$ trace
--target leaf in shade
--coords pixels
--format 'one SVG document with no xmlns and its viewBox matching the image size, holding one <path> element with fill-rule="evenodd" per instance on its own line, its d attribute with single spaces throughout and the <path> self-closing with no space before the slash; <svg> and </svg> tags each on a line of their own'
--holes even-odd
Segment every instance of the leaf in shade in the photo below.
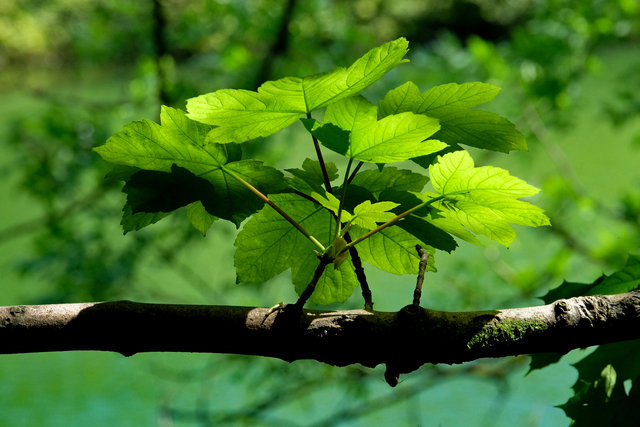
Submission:
<svg viewBox="0 0 640 427">
<path fill-rule="evenodd" d="M 129 204 L 125 204 L 123 208 L 123 213 L 121 221 L 121 225 L 123 229 L 123 234 L 133 231 L 137 231 L 147 226 L 157 222 L 169 215 L 169 212 L 138 212 L 134 214 Z"/>
</svg>

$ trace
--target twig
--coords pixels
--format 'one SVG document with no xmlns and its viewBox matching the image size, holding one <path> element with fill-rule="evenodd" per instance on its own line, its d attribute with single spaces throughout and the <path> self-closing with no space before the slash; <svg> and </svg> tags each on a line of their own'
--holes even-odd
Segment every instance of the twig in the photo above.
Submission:
<svg viewBox="0 0 640 427">
<path fill-rule="evenodd" d="M 429 255 L 420 245 L 416 245 L 416 249 L 420 257 L 419 268 L 417 279 L 416 287 L 414 291 L 413 302 L 413 306 L 419 307 L 423 284 L 425 271 L 428 263 Z"/>
<path fill-rule="evenodd" d="M 347 180 L 347 184 L 350 184 L 353 179 L 354 179 L 356 175 L 359 171 L 362 166 L 363 166 L 364 162 L 360 161 L 356 166 L 355 168 Z"/>
<path fill-rule="evenodd" d="M 369 311 L 373 311 L 373 306 L 372 293 L 368 284 L 367 278 L 363 266 L 362 261 L 356 248 L 352 246 L 349 250 L 350 255 L 354 266 L 354 270 L 358 281 L 361 287 L 365 310 Z M 352 240 L 348 232 L 344 236 L 345 239 L 349 244 Z"/>
<path fill-rule="evenodd" d="M 318 282 L 324 271 L 327 265 L 334 261 L 324 254 L 319 257 L 320 262 L 314 273 L 312 279 L 303 292 L 300 296 L 298 300 L 294 305 L 294 308 L 298 311 L 302 312 L 302 308 L 303 308 L 306 302 L 312 295 Z"/>
</svg>

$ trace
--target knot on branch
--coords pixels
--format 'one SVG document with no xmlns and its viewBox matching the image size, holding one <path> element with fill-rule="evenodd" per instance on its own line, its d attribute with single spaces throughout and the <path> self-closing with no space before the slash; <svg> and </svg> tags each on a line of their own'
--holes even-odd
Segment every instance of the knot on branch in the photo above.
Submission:
<svg viewBox="0 0 640 427">
<path fill-rule="evenodd" d="M 414 371 L 424 364 L 424 357 L 421 357 L 422 343 L 417 340 L 425 336 L 425 331 L 431 328 L 430 321 L 427 310 L 412 304 L 404 307 L 397 313 L 398 335 L 390 356 L 386 363 L 385 379 L 390 386 L 395 387 L 398 383 L 399 375 L 403 373 L 409 373 Z"/>
</svg>

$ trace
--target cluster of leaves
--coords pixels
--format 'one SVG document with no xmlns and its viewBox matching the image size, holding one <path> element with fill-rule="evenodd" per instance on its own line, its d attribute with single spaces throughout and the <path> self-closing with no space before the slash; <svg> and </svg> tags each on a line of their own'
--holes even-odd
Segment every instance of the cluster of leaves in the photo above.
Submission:
<svg viewBox="0 0 640 427">
<path fill-rule="evenodd" d="M 640 369 L 634 356 L 640 353 L 640 340 L 620 342 L 602 345 L 574 365 L 580 374 L 573 387 L 574 395 L 560 407 L 579 425 L 637 425 L 636 409 L 640 400 Z M 630 255 L 625 266 L 609 276 L 603 275 L 590 284 L 565 282 L 542 297 L 545 303 L 551 303 L 559 299 L 587 295 L 618 294 L 638 289 L 640 285 L 640 255 Z M 550 353 L 532 356 L 531 370 L 540 369 L 558 361 L 564 355 Z"/>
<path fill-rule="evenodd" d="M 348 67 L 302 78 L 290 77 L 264 83 L 257 91 L 223 89 L 188 100 L 187 113 L 163 106 L 160 125 L 149 121 L 132 122 L 96 150 L 105 160 L 122 166 L 113 173 L 127 181 L 123 190 L 127 195 L 122 224 L 126 233 L 156 222 L 184 205 L 190 222 L 204 234 L 217 218 L 243 226 L 236 239 L 235 265 L 239 282 L 262 282 L 290 268 L 295 288 L 300 294 L 313 278 L 319 259 L 336 267 L 322 271 L 311 300 L 321 305 L 345 301 L 359 284 L 350 254 L 392 274 L 418 273 L 419 256 L 414 247 L 419 244 L 433 256 L 436 249 L 451 252 L 458 245 L 452 236 L 477 244 L 479 234 L 509 246 L 516 234 L 510 224 L 541 226 L 549 223 L 541 209 L 519 199 L 539 191 L 501 168 L 475 166 L 470 154 L 461 145 L 503 152 L 527 148 L 522 136 L 509 121 L 491 112 L 472 109 L 493 99 L 500 89 L 485 83 L 446 84 L 421 92 L 411 81 L 387 93 L 377 106 L 358 94 L 405 60 L 409 42 L 402 38 L 372 49 Z M 318 160 L 306 159 L 301 168 L 279 171 L 254 159 L 243 159 L 240 143 L 269 136 L 300 120 L 312 138 Z M 334 183 L 339 177 L 338 166 L 323 159 L 320 144 L 346 158 L 341 186 Z M 413 160 L 429 171 L 429 176 L 387 164 Z M 312 118 L 313 111 L 324 110 L 323 120 Z M 428 270 L 436 271 L 431 255 Z M 377 164 L 377 168 L 361 168 L 365 164 Z M 430 177 L 431 189 L 424 191 Z"/>
</svg>

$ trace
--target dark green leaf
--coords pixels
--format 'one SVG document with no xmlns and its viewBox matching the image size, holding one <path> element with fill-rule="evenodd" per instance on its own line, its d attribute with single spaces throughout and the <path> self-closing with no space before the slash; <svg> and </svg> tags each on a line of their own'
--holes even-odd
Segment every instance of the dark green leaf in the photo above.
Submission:
<svg viewBox="0 0 640 427">
<path fill-rule="evenodd" d="M 411 191 L 418 192 L 422 191 L 429 179 L 424 175 L 413 172 L 409 170 L 398 169 L 394 167 L 386 167 L 381 170 L 368 170 L 359 172 L 352 181 L 352 184 L 365 188 L 372 193 L 377 196 L 384 191 Z"/>
<path fill-rule="evenodd" d="M 214 189 L 210 182 L 196 176 L 187 170 L 174 165 L 169 173 L 154 171 L 141 170 L 132 175 L 127 181 L 122 191 L 127 194 L 127 204 L 132 208 L 132 213 L 145 212 L 170 212 L 199 200 L 203 200 L 210 204 L 214 194 Z"/>
<path fill-rule="evenodd" d="M 123 208 L 123 213 L 121 221 L 121 225 L 123 229 L 123 234 L 126 234 L 131 231 L 137 231 L 147 226 L 157 222 L 169 215 L 169 212 L 140 212 L 133 214 L 130 204 L 125 204 Z"/>
<path fill-rule="evenodd" d="M 597 280 L 590 284 L 574 283 L 564 282 L 559 286 L 551 290 L 545 295 L 541 297 L 547 304 L 551 303 L 559 299 L 565 299 L 579 296 L 605 294 L 614 294 L 628 292 L 637 289 L 640 284 L 640 255 L 629 255 L 626 266 L 609 276 L 605 275 L 600 276 Z"/>
</svg>

